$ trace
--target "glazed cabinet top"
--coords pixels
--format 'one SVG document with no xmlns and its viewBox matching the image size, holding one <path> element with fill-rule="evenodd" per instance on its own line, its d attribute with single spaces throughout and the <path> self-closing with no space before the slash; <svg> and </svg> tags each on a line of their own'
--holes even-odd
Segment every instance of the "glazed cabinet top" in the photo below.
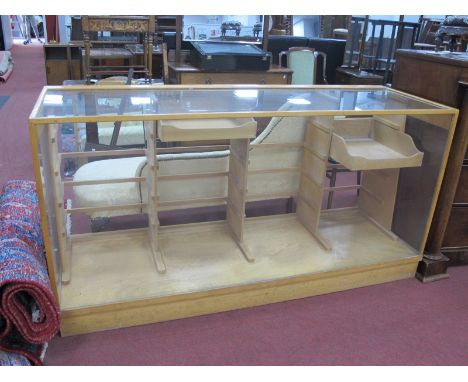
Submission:
<svg viewBox="0 0 468 382">
<path fill-rule="evenodd" d="M 193 86 L 153 86 L 143 85 L 141 86 L 49 86 L 44 88 L 30 116 L 30 121 L 34 124 L 50 123 L 177 119 L 254 117 L 269 116 L 401 114 L 456 114 L 455 109 L 381 86 L 317 86 L 313 87 L 295 86 L 229 86 L 223 85 Z"/>
</svg>

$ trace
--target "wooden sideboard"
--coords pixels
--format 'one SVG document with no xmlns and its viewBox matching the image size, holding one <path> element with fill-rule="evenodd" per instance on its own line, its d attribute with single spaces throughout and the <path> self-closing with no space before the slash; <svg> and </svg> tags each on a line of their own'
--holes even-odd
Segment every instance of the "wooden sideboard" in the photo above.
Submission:
<svg viewBox="0 0 468 382">
<path fill-rule="evenodd" d="M 292 70 L 287 68 L 272 65 L 270 69 L 266 71 L 235 71 L 225 72 L 203 71 L 187 63 L 181 63 L 171 62 L 168 64 L 169 72 L 169 79 L 171 84 L 263 84 L 286 85 L 291 83 Z"/>
<path fill-rule="evenodd" d="M 467 151 L 468 133 L 468 53 L 451 53 L 445 52 L 439 53 L 432 51 L 398 50 L 396 56 L 396 64 L 393 82 L 393 88 L 400 90 L 456 108 L 460 111 L 446 170 L 435 213 L 426 247 L 428 255 L 421 263 L 418 271 L 419 277 L 422 281 L 447 277 L 446 268 L 448 264 L 468 264 L 468 155 Z M 442 252 L 446 256 L 439 256 Z"/>
</svg>

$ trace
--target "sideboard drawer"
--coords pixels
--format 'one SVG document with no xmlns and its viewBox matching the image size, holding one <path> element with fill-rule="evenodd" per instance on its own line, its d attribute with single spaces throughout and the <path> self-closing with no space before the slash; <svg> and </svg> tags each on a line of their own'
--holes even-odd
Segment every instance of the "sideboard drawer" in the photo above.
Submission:
<svg viewBox="0 0 468 382">
<path fill-rule="evenodd" d="M 196 73 L 180 73 L 180 80 L 181 84 L 261 84 L 274 84 L 285 85 L 290 83 L 290 75 L 285 73 L 257 72 L 253 73 L 251 72 L 245 73 L 241 72 L 229 73 L 205 73 L 200 72 Z"/>
</svg>

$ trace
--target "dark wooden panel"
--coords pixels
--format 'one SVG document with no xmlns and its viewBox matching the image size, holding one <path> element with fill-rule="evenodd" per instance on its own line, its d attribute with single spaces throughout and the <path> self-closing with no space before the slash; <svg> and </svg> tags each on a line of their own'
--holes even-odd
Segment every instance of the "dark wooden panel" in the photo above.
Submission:
<svg viewBox="0 0 468 382">
<path fill-rule="evenodd" d="M 458 184 L 457 191 L 455 196 L 454 203 L 467 203 L 468 205 L 468 165 L 464 165 L 462 169 Z"/>
<path fill-rule="evenodd" d="M 468 207 L 453 207 L 447 226 L 445 234 L 443 243 L 443 247 L 464 247 L 468 246 Z"/>
<path fill-rule="evenodd" d="M 459 107 L 457 97 L 458 82 L 465 77 L 468 79 L 468 68 L 455 65 L 448 60 L 442 62 L 430 60 L 427 54 L 423 54 L 404 51 L 397 51 L 395 70 L 392 87 L 409 93 L 454 107 Z"/>
</svg>

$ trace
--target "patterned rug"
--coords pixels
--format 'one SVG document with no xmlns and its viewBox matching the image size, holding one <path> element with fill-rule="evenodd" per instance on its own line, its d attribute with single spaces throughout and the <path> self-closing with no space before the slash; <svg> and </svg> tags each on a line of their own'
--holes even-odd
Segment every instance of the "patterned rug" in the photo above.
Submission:
<svg viewBox="0 0 468 382">
<path fill-rule="evenodd" d="M 0 351 L 0 366 L 29 366 L 31 365 L 27 357 L 23 357 L 25 356 L 19 354 Z"/>
<path fill-rule="evenodd" d="M 47 342 L 59 331 L 59 312 L 50 285 L 45 259 L 43 253 L 44 248 L 43 244 L 39 209 L 35 183 L 31 181 L 8 181 L 0 198 L 0 350 L 16 353 L 25 356 L 35 365 L 41 365 Z"/>
<path fill-rule="evenodd" d="M 11 96 L 0 96 L 0 110 L 7 101 L 10 97 Z"/>
</svg>

